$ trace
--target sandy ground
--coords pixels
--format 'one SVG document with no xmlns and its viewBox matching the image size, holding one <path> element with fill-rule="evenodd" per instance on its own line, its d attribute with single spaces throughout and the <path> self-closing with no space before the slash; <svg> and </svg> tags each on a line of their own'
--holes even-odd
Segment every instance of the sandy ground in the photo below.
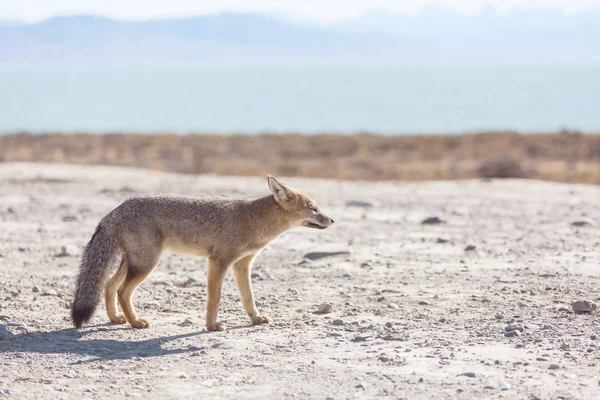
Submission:
<svg viewBox="0 0 600 400">
<path fill-rule="evenodd" d="M 70 399 L 124 397 L 161 398 L 363 398 L 367 397 L 459 399 L 487 398 L 594 399 L 600 392 L 600 320 L 597 314 L 576 314 L 571 311 L 572 300 L 600 300 L 600 187 L 517 180 L 410 183 L 366 183 L 284 178 L 284 182 L 309 191 L 337 223 L 325 232 L 302 227 L 282 235 L 261 254 L 255 264 L 253 283 L 260 310 L 273 319 L 272 325 L 251 327 L 241 306 L 231 272 L 226 279 L 220 317 L 231 329 L 213 334 L 204 330 L 206 260 L 167 253 L 135 296 L 138 313 L 149 318 L 154 325 L 148 331 L 108 324 L 103 304 L 87 327 L 78 332 L 70 327 L 69 310 L 80 253 L 101 217 L 129 196 L 145 193 L 175 193 L 193 195 L 259 196 L 268 193 L 265 179 L 180 175 L 122 168 L 0 163 L 0 397 Z M 323 250 L 343 253 L 308 262 L 305 253 Z M 335 310 L 329 314 L 314 313 L 322 302 L 329 302 Z M 512 321 L 521 332 L 506 336 L 505 330 Z M 444 223 L 423 225 L 423 219 L 438 216 Z"/>
</svg>

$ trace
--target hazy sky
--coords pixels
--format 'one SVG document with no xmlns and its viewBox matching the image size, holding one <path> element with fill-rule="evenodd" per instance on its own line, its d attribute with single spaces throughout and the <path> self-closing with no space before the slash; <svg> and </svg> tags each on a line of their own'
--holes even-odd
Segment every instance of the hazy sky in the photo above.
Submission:
<svg viewBox="0 0 600 400">
<path fill-rule="evenodd" d="M 514 8 L 560 8 L 570 12 L 576 12 L 587 9 L 600 8 L 600 0 L 442 0 L 434 1 L 412 0 L 203 0 L 39 0 L 0 0 L 0 20 L 16 20 L 37 21 L 56 15 L 95 14 L 125 19 L 140 19 L 196 15 L 226 11 L 249 12 L 259 12 L 288 15 L 293 18 L 304 18 L 317 19 L 325 22 L 348 18 L 373 10 L 388 10 L 400 13 L 414 13 L 424 5 L 434 5 L 467 13 L 473 13 L 487 5 L 491 5 L 502 11 Z"/>
</svg>

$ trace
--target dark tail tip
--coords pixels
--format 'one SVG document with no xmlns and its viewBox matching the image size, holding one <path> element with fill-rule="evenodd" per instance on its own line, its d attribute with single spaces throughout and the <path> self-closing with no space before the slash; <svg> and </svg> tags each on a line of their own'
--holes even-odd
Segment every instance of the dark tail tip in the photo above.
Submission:
<svg viewBox="0 0 600 400">
<path fill-rule="evenodd" d="M 71 315 L 74 326 L 78 329 L 82 327 L 83 323 L 89 321 L 95 310 L 95 307 L 88 306 L 86 307 L 78 307 L 74 306 Z"/>
</svg>

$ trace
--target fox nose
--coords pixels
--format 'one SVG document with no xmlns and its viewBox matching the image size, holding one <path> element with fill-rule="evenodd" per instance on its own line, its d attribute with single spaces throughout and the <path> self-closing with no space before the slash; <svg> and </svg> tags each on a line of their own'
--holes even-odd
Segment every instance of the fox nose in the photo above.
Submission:
<svg viewBox="0 0 600 400">
<path fill-rule="evenodd" d="M 330 223 L 332 223 L 332 225 L 335 221 L 333 218 L 329 217 Z"/>
</svg>

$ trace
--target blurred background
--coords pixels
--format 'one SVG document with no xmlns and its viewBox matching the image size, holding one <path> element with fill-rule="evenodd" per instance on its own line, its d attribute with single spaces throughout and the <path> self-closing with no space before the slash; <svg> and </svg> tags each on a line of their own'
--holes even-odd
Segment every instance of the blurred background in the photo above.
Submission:
<svg viewBox="0 0 600 400">
<path fill-rule="evenodd" d="M 249 175 L 275 174 L 363 180 L 419 180 L 517 177 L 600 184 L 600 0 L 479 1 L 463 0 L 433 2 L 380 0 L 311 1 L 269 0 L 187 1 L 23 0 L 0 3 L 0 162 L 24 161 L 120 165 L 190 173 Z"/>
</svg>

